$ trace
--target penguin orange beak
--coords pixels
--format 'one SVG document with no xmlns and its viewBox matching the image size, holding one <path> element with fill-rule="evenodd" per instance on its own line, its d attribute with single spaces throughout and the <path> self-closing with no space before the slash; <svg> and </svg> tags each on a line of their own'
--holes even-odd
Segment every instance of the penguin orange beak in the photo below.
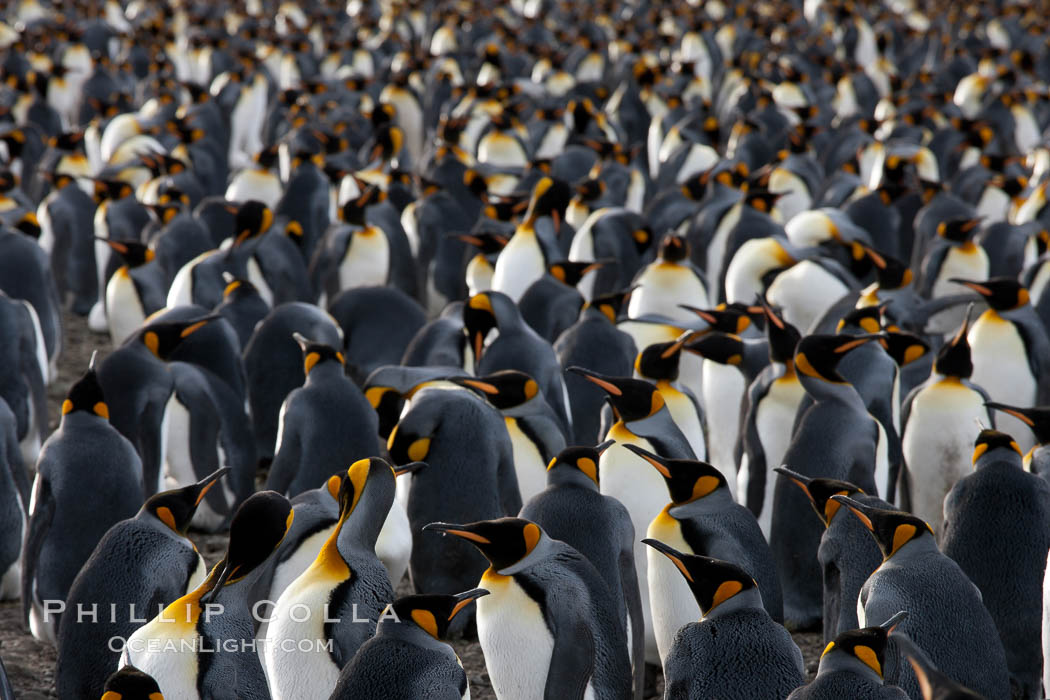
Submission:
<svg viewBox="0 0 1050 700">
<path fill-rule="evenodd" d="M 803 475 L 793 471 L 785 467 L 775 467 L 774 471 L 788 478 L 800 488 L 802 489 L 806 496 L 812 499 L 812 497 L 809 491 L 809 485 L 810 479 Z"/>
<path fill-rule="evenodd" d="M 947 281 L 962 285 L 971 289 L 981 295 L 987 297 L 993 294 L 992 290 L 986 286 L 974 281 L 958 278 L 951 278 Z"/>
<path fill-rule="evenodd" d="M 452 377 L 447 380 L 460 386 L 476 389 L 488 395 L 496 395 L 500 392 L 497 387 L 491 383 L 472 378 L 462 377 Z M 478 356 L 480 354 L 477 350 L 474 355 Z"/>
<path fill-rule="evenodd" d="M 689 582 L 693 582 L 693 577 L 685 565 L 681 557 L 682 553 L 672 547 L 654 539 L 642 539 L 642 543 L 658 551 L 671 560 Z"/>
<path fill-rule="evenodd" d="M 647 462 L 652 466 L 665 478 L 671 478 L 671 473 L 669 469 L 663 462 L 659 456 L 649 452 L 633 444 L 624 443 L 623 447 L 630 451 Z"/>
<path fill-rule="evenodd" d="M 198 490 L 194 505 L 198 507 L 210 489 L 223 477 L 231 471 L 231 467 L 223 467 L 196 483 Z"/>
<path fill-rule="evenodd" d="M 572 372 L 581 376 L 599 387 L 611 395 L 620 397 L 623 393 L 621 389 L 611 382 L 607 381 L 597 374 L 578 366 L 567 367 L 567 371 Z"/>
<path fill-rule="evenodd" d="M 482 588 L 477 588 L 455 595 L 457 602 L 453 607 L 448 617 L 449 623 L 458 614 L 470 604 L 480 598 L 490 594 L 490 591 Z"/>
<path fill-rule="evenodd" d="M 470 525 L 461 525 L 439 522 L 434 522 L 426 525 L 421 529 L 425 531 L 434 531 L 444 534 L 451 535 L 479 544 L 491 544 L 491 541 L 487 538 L 470 530 Z"/>
<path fill-rule="evenodd" d="M 897 626 L 909 617 L 909 613 L 906 611 L 900 611 L 879 625 L 879 627 L 885 630 L 889 633 L 893 632 Z"/>
<path fill-rule="evenodd" d="M 604 453 L 611 446 L 617 442 L 613 439 L 608 439 L 595 446 L 595 451 L 600 455 Z"/>
<path fill-rule="evenodd" d="M 395 477 L 401 476 L 405 474 L 413 473 L 427 467 L 427 463 L 422 461 L 416 461 L 407 464 L 394 467 L 393 472 L 394 470 Z"/>
<path fill-rule="evenodd" d="M 866 507 L 862 504 L 847 496 L 837 495 L 832 495 L 831 499 L 843 505 L 847 506 L 869 531 L 874 532 L 876 527 L 866 512 Z"/>
</svg>

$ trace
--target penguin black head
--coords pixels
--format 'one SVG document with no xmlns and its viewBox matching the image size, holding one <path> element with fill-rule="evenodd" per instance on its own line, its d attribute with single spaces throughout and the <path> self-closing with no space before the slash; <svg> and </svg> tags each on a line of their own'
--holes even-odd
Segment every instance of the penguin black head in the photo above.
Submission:
<svg viewBox="0 0 1050 700">
<path fill-rule="evenodd" d="M 684 345 L 684 349 L 688 351 L 721 364 L 738 365 L 743 362 L 744 354 L 744 342 L 739 336 L 730 333 L 714 332 L 708 332 L 700 335 Z"/>
<path fill-rule="evenodd" d="M 389 161 L 395 158 L 401 153 L 404 142 L 404 132 L 397 126 L 387 123 L 378 127 L 374 138 L 375 144 L 370 155 L 371 160 Z"/>
<path fill-rule="evenodd" d="M 94 198 L 97 203 L 108 199 L 117 200 L 133 195 L 134 190 L 130 184 L 119 180 L 94 180 Z"/>
<path fill-rule="evenodd" d="M 88 371 L 76 382 L 72 385 L 61 407 L 62 416 L 75 412 L 83 411 L 108 420 L 109 416 L 108 406 L 105 401 L 102 389 L 98 379 L 95 367 L 97 352 L 92 356 Z"/>
<path fill-rule="evenodd" d="M 839 322 L 836 329 L 839 333 L 848 328 L 853 328 L 858 329 L 865 333 L 872 334 L 879 333 L 881 329 L 881 310 L 880 306 L 867 306 L 851 310 Z"/>
<path fill-rule="evenodd" d="M 862 489 L 849 482 L 825 478 L 810 478 L 784 467 L 778 467 L 773 470 L 788 478 L 804 492 L 816 512 L 827 528 L 842 505 L 838 502 L 830 498 L 835 495 L 852 496 L 858 493 L 864 493 Z"/>
<path fill-rule="evenodd" d="M 398 391 L 390 387 L 380 386 L 370 386 L 365 391 L 365 396 L 376 412 L 379 420 L 379 436 L 385 439 L 390 436 L 399 419 L 404 403 L 404 399 Z"/>
<path fill-rule="evenodd" d="M 903 262 L 861 244 L 867 256 L 875 267 L 876 280 L 880 289 L 887 290 L 899 289 L 908 286 L 913 280 L 913 274 L 910 268 Z"/>
<path fill-rule="evenodd" d="M 130 665 L 126 665 L 109 676 L 105 683 L 104 690 L 101 700 L 163 700 L 164 697 L 155 679 L 146 673 Z"/>
<path fill-rule="evenodd" d="M 1009 311 L 1027 305 L 1030 299 L 1028 290 L 1015 279 L 1008 277 L 997 277 L 982 281 L 975 281 L 958 278 L 953 278 L 949 280 L 967 287 L 980 294 L 991 308 L 996 311 Z"/>
<path fill-rule="evenodd" d="M 687 582 L 700 608 L 702 616 L 706 617 L 720 605 L 746 590 L 757 589 L 757 585 L 753 578 L 736 565 L 728 562 L 704 556 L 683 553 L 657 540 L 643 538 L 642 542 L 663 554 L 674 563 Z"/>
<path fill-rule="evenodd" d="M 934 372 L 946 377 L 968 378 L 972 375 L 973 367 L 970 346 L 968 342 L 968 333 L 973 304 L 968 307 L 963 323 L 953 338 L 939 350 L 933 366 Z"/>
<path fill-rule="evenodd" d="M 801 335 L 797 329 L 767 304 L 763 298 L 762 307 L 767 320 L 766 331 L 769 344 L 769 355 L 771 362 L 775 362 L 790 365 L 793 371 L 793 360 Z"/>
<path fill-rule="evenodd" d="M 903 367 L 925 356 L 930 350 L 929 344 L 918 336 L 912 333 L 900 331 L 884 331 L 880 336 L 878 342 L 896 363 L 899 367 Z"/>
<path fill-rule="evenodd" d="M 492 570 L 497 573 L 518 563 L 534 550 L 544 533 L 539 525 L 526 519 L 514 517 L 505 517 L 497 519 L 482 521 L 459 525 L 437 522 L 426 525 L 423 529 L 449 534 L 471 542 L 489 560 Z"/>
<path fill-rule="evenodd" d="M 839 635 L 827 645 L 822 654 L 821 658 L 833 653 L 839 653 L 846 654 L 862 662 L 882 679 L 883 673 L 888 636 L 908 615 L 906 611 L 900 611 L 879 626 L 850 630 Z"/>
<path fill-rule="evenodd" d="M 626 422 L 641 420 L 659 412 L 665 405 L 664 399 L 654 385 L 646 381 L 625 377 L 613 377 L 601 374 L 579 367 L 574 366 L 567 369 L 593 383 L 606 392 L 609 401 L 618 420 Z"/>
<path fill-rule="evenodd" d="M 624 305 L 632 290 L 631 289 L 622 291 L 596 297 L 586 303 L 584 308 L 594 308 L 604 315 L 611 323 L 615 323 Z"/>
<path fill-rule="evenodd" d="M 854 336 L 818 335 L 807 336 L 801 339 L 795 352 L 795 368 L 805 376 L 829 382 L 844 383 L 845 379 L 836 370 L 838 363 L 847 352 L 879 337 L 874 335 Z"/>
<path fill-rule="evenodd" d="M 395 601 L 390 607 L 401 623 L 408 621 L 425 631 L 437 640 L 443 640 L 447 634 L 452 620 L 464 609 L 479 598 L 489 594 L 488 590 L 477 588 L 458 594 L 422 594 L 405 596 Z"/>
<path fill-rule="evenodd" d="M 943 221 L 938 224 L 936 231 L 937 235 L 947 240 L 957 243 L 966 243 L 976 232 L 981 222 L 980 218 L 962 218 Z"/>
<path fill-rule="evenodd" d="M 256 288 L 249 280 L 236 277 L 228 272 L 223 272 L 223 278 L 226 283 L 223 292 L 223 298 L 226 299 L 232 296 L 249 295 L 259 294 Z"/>
<path fill-rule="evenodd" d="M 492 300 L 493 292 L 482 292 L 471 297 L 463 307 L 463 314 L 464 328 L 474 353 L 475 363 L 479 361 L 483 351 L 484 341 L 488 333 L 498 326 L 497 319 Z"/>
<path fill-rule="evenodd" d="M 712 309 L 703 309 L 683 304 L 678 307 L 691 311 L 710 325 L 709 331 L 714 331 L 731 334 L 738 334 L 742 333 L 751 326 L 752 320 L 749 314 L 749 307 L 742 304 L 735 303 L 727 305 L 722 304 Z M 693 335 L 693 339 L 702 337 L 699 333 Z"/>
<path fill-rule="evenodd" d="M 251 238 L 256 237 L 268 231 L 273 222 L 273 211 L 263 203 L 252 199 L 240 205 L 237 209 L 235 216 L 235 226 L 236 230 L 235 245 L 238 245 Z"/>
<path fill-rule="evenodd" d="M 328 361 L 334 361 L 345 366 L 345 358 L 341 352 L 330 346 L 312 341 L 297 333 L 293 333 L 293 338 L 300 347 L 303 353 L 304 359 L 304 372 L 307 376 L 312 369 L 320 363 Z"/>
<path fill-rule="evenodd" d="M 643 377 L 652 380 L 662 380 L 673 381 L 677 379 L 679 374 L 679 364 L 682 348 L 688 335 L 684 333 L 682 338 L 676 341 L 651 344 L 637 355 L 634 366 L 637 373 Z"/>
<path fill-rule="evenodd" d="M 363 188 L 359 196 L 344 203 L 340 211 L 343 222 L 361 227 L 366 225 L 365 214 L 367 207 L 373 204 L 380 203 L 385 200 L 386 194 L 375 185 L 370 185 Z"/>
<path fill-rule="evenodd" d="M 932 529 L 926 522 L 908 513 L 900 511 L 882 509 L 863 504 L 847 496 L 834 495 L 830 497 L 848 507 L 851 511 L 871 533 L 883 554 L 885 560 L 889 559 L 906 544 L 927 534 L 934 538 Z"/>
<path fill-rule="evenodd" d="M 689 259 L 690 248 L 687 240 L 684 236 L 680 236 L 673 233 L 669 233 L 661 240 L 658 252 L 658 258 L 662 261 L 672 263 L 677 263 Z"/>
<path fill-rule="evenodd" d="M 891 640 L 897 643 L 902 655 L 906 657 L 914 672 L 924 700 L 982 700 L 983 696 L 964 687 L 950 678 L 938 669 L 921 648 L 916 645 L 907 634 L 895 630 L 890 636 Z"/>
<path fill-rule="evenodd" d="M 216 567 L 220 572 L 211 592 L 216 592 L 226 585 L 234 584 L 247 576 L 271 556 L 283 539 L 291 525 L 294 517 L 294 512 L 288 499 L 273 491 L 262 491 L 254 494 L 244 501 L 237 510 L 231 522 L 228 548 L 225 557 Z"/>
<path fill-rule="evenodd" d="M 383 459 L 375 457 L 356 460 L 348 469 L 345 478 L 342 478 L 338 495 L 340 506 L 341 516 L 344 518 L 353 512 L 363 494 L 367 481 L 375 475 L 383 474 L 394 471 L 393 467 Z M 402 471 L 412 471 L 424 464 L 420 462 L 413 462 L 411 467 L 407 466 Z"/>
<path fill-rule="evenodd" d="M 548 465 L 546 470 L 550 471 L 556 468 L 575 469 L 583 473 L 594 482 L 595 486 L 600 486 L 599 461 L 602 453 L 616 442 L 613 440 L 607 440 L 593 447 L 575 446 L 564 448 Z"/>
<path fill-rule="evenodd" d="M 1039 444 L 1044 445 L 1050 443 L 1050 407 L 1018 407 L 996 402 L 986 402 L 985 406 L 1009 414 L 1028 425 L 1034 434 Z"/>
<path fill-rule="evenodd" d="M 42 230 L 35 213 L 31 211 L 24 213 L 14 227 L 14 228 L 22 233 L 35 239 L 39 239 Z"/>
<path fill-rule="evenodd" d="M 572 198 L 572 188 L 564 181 L 545 176 L 539 179 L 533 189 L 526 214 L 526 221 L 533 223 L 543 216 L 550 216 L 554 222 L 555 232 L 560 226 L 560 220 L 569 204 Z"/>
<path fill-rule="evenodd" d="M 151 514 L 172 530 L 181 535 L 185 534 L 198 507 L 210 489 L 224 476 L 232 470 L 228 467 L 224 467 L 195 483 L 181 488 L 162 492 L 150 497 L 143 506 L 142 510 Z"/>
<path fill-rule="evenodd" d="M 453 377 L 448 380 L 454 383 L 480 392 L 492 405 L 501 410 L 509 409 L 523 404 L 537 396 L 539 392 L 539 386 L 535 380 L 526 373 L 516 370 L 509 369 L 500 371 L 481 377 Z"/>
<path fill-rule="evenodd" d="M 129 268 L 136 268 L 153 260 L 155 256 L 154 251 L 145 245 L 135 240 L 118 240 L 98 237 L 97 240 L 103 241 L 113 250 L 119 254 L 125 265 Z"/>
<path fill-rule="evenodd" d="M 974 465 L 984 456 L 1001 449 L 1015 452 L 1017 456 L 1021 456 L 1021 449 L 1017 443 L 1011 435 L 992 429 L 984 429 L 979 434 L 975 441 L 972 461 Z"/>
<path fill-rule="evenodd" d="M 482 255 L 494 255 L 499 253 L 506 245 L 509 241 L 508 237 L 498 232 L 480 231 L 476 231 L 468 234 L 453 234 L 454 237 L 473 246 L 479 250 Z"/>
<path fill-rule="evenodd" d="M 673 506 L 692 502 L 708 496 L 721 488 L 727 488 L 728 484 L 723 474 L 711 464 L 698 460 L 668 459 L 647 451 L 635 445 L 624 443 L 624 447 L 646 461 L 658 471 L 665 480 Z"/>
<path fill-rule="evenodd" d="M 603 261 L 581 262 L 573 261 L 559 261 L 548 266 L 548 273 L 559 281 L 569 286 L 574 287 L 579 283 L 586 274 L 601 267 L 605 264 Z"/>
<path fill-rule="evenodd" d="M 217 315 L 210 315 L 194 320 L 150 323 L 138 332 L 138 338 L 156 357 L 165 361 L 183 340 L 199 330 L 212 321 L 222 317 Z"/>
</svg>

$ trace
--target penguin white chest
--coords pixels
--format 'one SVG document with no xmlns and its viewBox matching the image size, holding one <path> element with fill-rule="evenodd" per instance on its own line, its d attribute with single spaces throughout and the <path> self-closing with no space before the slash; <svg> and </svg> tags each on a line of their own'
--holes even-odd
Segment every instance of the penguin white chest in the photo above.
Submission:
<svg viewBox="0 0 1050 700">
<path fill-rule="evenodd" d="M 390 261 L 390 252 L 386 237 L 381 231 L 373 230 L 369 228 L 354 234 L 339 267 L 339 281 L 340 289 L 368 286 L 380 286 L 387 283 Z"/>
<path fill-rule="evenodd" d="M 659 390 L 675 423 L 684 435 L 697 458 L 702 460 L 706 459 L 707 453 L 706 442 L 701 421 L 696 407 L 689 396 L 670 386 L 660 386 Z"/>
<path fill-rule="evenodd" d="M 822 318 L 828 309 L 848 291 L 847 286 L 819 265 L 809 261 L 802 261 L 776 277 L 769 287 L 768 292 L 769 303 L 782 306 L 784 319 L 802 331 L 812 328 L 814 322 Z"/>
<path fill-rule="evenodd" d="M 522 502 L 526 503 L 535 495 L 546 488 L 546 465 L 535 443 L 523 432 L 514 418 L 504 417 L 505 423 L 511 442 L 513 451 L 513 458 Z"/>
<path fill-rule="evenodd" d="M 1023 407 L 1033 406 L 1036 398 L 1037 385 L 1028 361 L 1026 347 L 1015 326 L 994 312 L 986 311 L 971 328 L 968 337 L 972 350 L 973 371 L 972 381 L 986 390 L 993 400 Z M 1035 442 L 1027 426 L 1011 416 L 999 414 L 996 420 L 1000 429 L 1013 435 L 1025 453 Z"/>
<path fill-rule="evenodd" d="M 755 415 L 756 432 L 765 458 L 765 485 L 759 518 L 759 524 L 768 541 L 771 531 L 772 503 L 776 480 L 772 469 L 782 464 L 783 457 L 791 441 L 793 423 L 805 390 L 797 380 L 782 377 L 771 384 L 765 397 L 760 400 Z M 755 477 L 750 473 L 750 467 L 746 470 L 742 466 L 738 478 L 738 492 L 741 502 L 745 501 L 750 480 Z"/>
<path fill-rule="evenodd" d="M 742 399 L 747 387 L 740 372 L 733 366 L 720 364 L 710 360 L 704 360 L 702 385 L 703 405 L 709 408 L 706 415 L 708 426 L 708 461 L 724 473 L 729 483 L 730 490 L 735 491 L 738 469 L 734 453 L 739 427 L 739 412 Z"/>
<path fill-rule="evenodd" d="M 173 393 L 168 402 L 165 412 L 164 433 L 166 438 L 164 456 L 164 473 L 161 478 L 161 490 L 168 488 L 177 488 L 191 484 L 197 480 L 192 463 L 190 443 L 191 416 L 188 410 Z"/>
<path fill-rule="evenodd" d="M 340 670 L 335 664 L 325 646 L 324 619 L 330 616 L 327 608 L 333 589 L 339 582 L 328 577 L 315 575 L 316 569 L 309 569 L 287 587 L 277 601 L 267 626 L 267 639 L 264 643 L 263 659 L 266 675 L 273 700 L 288 700 L 304 697 L 325 697 L 331 693 L 337 683 Z M 355 624 L 345 620 L 344 624 Z"/>
<path fill-rule="evenodd" d="M 107 320 L 111 339 L 114 345 L 118 345 L 141 325 L 146 316 L 133 281 L 126 267 L 121 267 L 113 275 L 107 284 L 105 293 L 107 313 Z"/>
<path fill-rule="evenodd" d="M 671 649 L 675 635 L 682 626 L 700 619 L 700 610 L 686 581 L 674 564 L 664 555 L 647 546 L 647 577 L 650 594 L 650 609 L 654 634 L 661 664 Z M 679 524 L 663 510 L 650 524 L 647 533 L 648 538 L 656 539 L 684 553 L 693 553 L 693 549 L 684 540 Z"/>
<path fill-rule="evenodd" d="M 126 642 L 118 666 L 132 665 L 153 677 L 164 690 L 164 697 L 168 700 L 200 700 L 196 685 L 199 667 L 196 650 L 202 646 L 195 625 L 185 624 L 183 611 L 176 611 L 163 621 L 155 618 L 132 634 Z"/>
<path fill-rule="evenodd" d="M 981 395 L 957 381 L 949 379 L 938 382 L 921 390 L 912 401 L 908 422 L 904 427 L 902 438 L 903 455 L 909 472 L 912 512 L 930 524 L 939 536 L 943 520 L 943 501 L 945 496 L 959 479 L 972 471 L 970 456 L 973 448 L 975 421 L 988 425 L 988 414 Z"/>
<path fill-rule="evenodd" d="M 636 318 L 648 313 L 661 314 L 670 318 L 688 321 L 696 318 L 693 312 L 680 308 L 680 303 L 706 309 L 708 302 L 707 292 L 700 280 L 688 267 L 670 263 L 657 262 L 648 266 L 639 277 L 636 284 L 639 288 L 631 295 L 628 310 L 629 317 Z"/>
<path fill-rule="evenodd" d="M 508 700 L 531 700 L 543 697 L 554 646 L 554 640 L 540 607 L 512 578 L 486 572 L 479 585 L 491 593 L 477 601 L 477 621 L 479 640 L 482 648 L 493 689 L 497 697 Z"/>
<path fill-rule="evenodd" d="M 410 523 L 404 507 L 399 501 L 395 500 L 388 512 L 375 547 L 376 555 L 387 570 L 392 585 L 395 589 L 408 568 L 412 546 L 412 533 Z"/>
<path fill-rule="evenodd" d="M 277 565 L 271 584 L 269 594 L 269 600 L 277 601 L 284 592 L 315 560 L 323 545 L 335 527 L 334 522 L 330 527 L 324 528 L 301 541 L 292 556 Z"/>
<path fill-rule="evenodd" d="M 546 263 L 539 241 L 534 233 L 520 231 L 515 233 L 499 255 L 495 264 L 492 281 L 492 289 L 509 295 L 516 303 L 532 283 L 544 275 Z"/>
</svg>

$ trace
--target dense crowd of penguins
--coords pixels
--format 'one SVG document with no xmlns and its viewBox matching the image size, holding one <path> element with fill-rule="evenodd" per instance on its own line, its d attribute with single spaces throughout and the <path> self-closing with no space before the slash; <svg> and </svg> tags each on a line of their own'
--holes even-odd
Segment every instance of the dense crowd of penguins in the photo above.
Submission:
<svg viewBox="0 0 1050 700">
<path fill-rule="evenodd" d="M 502 700 L 643 698 L 661 669 L 667 699 L 1042 698 L 1050 683 L 1050 626 L 1043 581 L 1050 541 L 1050 93 L 1050 13 L 1043 2 L 915 0 L 597 0 L 275 2 L 271 0 L 8 0 L 0 21 L 0 599 L 21 599 L 27 630 L 57 647 L 56 691 L 61 700 L 468 698 L 471 689 L 448 638 L 478 638 L 494 693 Z M 57 430 L 48 434 L 47 386 L 56 379 L 67 309 L 108 338 L 65 397 Z M 789 630 L 822 630 L 827 645 L 811 682 Z M 210 571 L 187 535 L 189 528 L 230 535 L 223 558 Z M 405 575 L 414 594 L 394 596 Z M 0 699 L 14 695 L 0 672 Z"/>
</svg>

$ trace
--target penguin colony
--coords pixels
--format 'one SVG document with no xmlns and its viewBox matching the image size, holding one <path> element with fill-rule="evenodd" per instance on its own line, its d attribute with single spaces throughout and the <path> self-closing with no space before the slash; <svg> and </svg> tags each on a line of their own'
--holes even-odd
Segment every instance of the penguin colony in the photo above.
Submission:
<svg viewBox="0 0 1050 700">
<path fill-rule="evenodd" d="M 1044 698 L 1050 680 L 1050 334 L 1050 28 L 1045 3 L 819 0 L 388 2 L 9 0 L 0 12 L 0 599 L 20 601 L 26 630 L 57 648 L 56 691 L 61 700 L 469 698 L 471 687 L 449 639 L 478 639 L 495 696 L 502 700 L 651 698 L 659 671 L 666 699 Z M 98 351 L 65 396 L 57 429 L 48 434 L 47 387 L 55 381 L 70 311 L 96 332 Z M 826 646 L 811 682 L 790 631 L 822 630 Z M 210 569 L 186 533 L 225 536 L 224 556 Z M 14 697 L 0 663 L 0 700 Z"/>
</svg>

